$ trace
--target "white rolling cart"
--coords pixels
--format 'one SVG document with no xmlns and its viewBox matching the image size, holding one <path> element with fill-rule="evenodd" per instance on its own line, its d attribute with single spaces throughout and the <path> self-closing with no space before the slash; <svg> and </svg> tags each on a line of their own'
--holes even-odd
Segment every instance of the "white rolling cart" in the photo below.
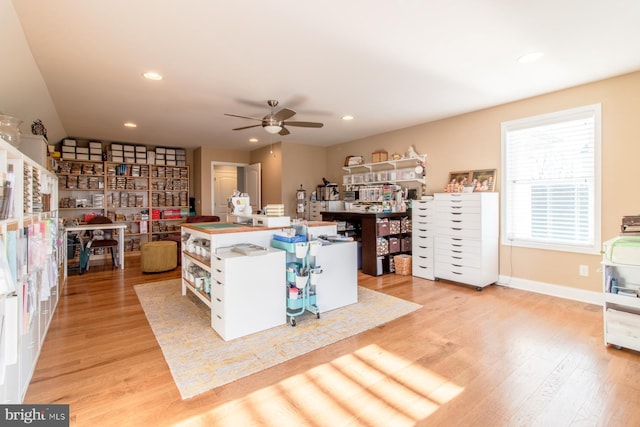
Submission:
<svg viewBox="0 0 640 427">
<path fill-rule="evenodd" d="M 619 348 L 625 348 L 640 351 L 640 236 L 622 236 L 606 241 L 603 246 L 603 283 L 604 299 L 603 303 L 604 333 L 605 345 L 609 344 Z"/>
</svg>

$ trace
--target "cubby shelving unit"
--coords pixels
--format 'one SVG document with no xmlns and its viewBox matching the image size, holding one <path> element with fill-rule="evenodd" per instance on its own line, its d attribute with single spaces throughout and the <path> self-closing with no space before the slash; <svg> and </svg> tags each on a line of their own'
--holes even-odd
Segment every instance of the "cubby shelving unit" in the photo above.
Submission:
<svg viewBox="0 0 640 427">
<path fill-rule="evenodd" d="M 162 239 L 171 234 L 179 234 L 181 226 L 189 212 L 189 167 L 185 165 L 161 165 L 80 160 L 57 160 L 53 165 L 59 180 L 59 198 L 57 202 L 61 218 L 84 223 L 93 214 L 103 215 L 118 223 L 126 223 L 125 252 L 139 251 L 140 245 L 145 242 Z"/>
</svg>

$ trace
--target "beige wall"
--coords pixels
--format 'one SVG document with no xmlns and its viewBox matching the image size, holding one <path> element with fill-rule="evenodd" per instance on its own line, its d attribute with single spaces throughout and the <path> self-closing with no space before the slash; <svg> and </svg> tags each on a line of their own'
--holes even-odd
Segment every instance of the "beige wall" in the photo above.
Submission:
<svg viewBox="0 0 640 427">
<path fill-rule="evenodd" d="M 250 153 L 242 151 L 213 149 L 208 147 L 201 147 L 198 149 L 194 150 L 192 169 L 194 178 L 194 186 L 192 194 L 196 199 L 196 213 L 203 215 L 212 215 L 212 201 L 211 196 L 212 186 L 211 165 L 213 161 L 246 164 L 250 163 Z"/>
<path fill-rule="evenodd" d="M 329 147 L 327 155 L 327 172 L 329 179 L 340 182 L 344 172 L 341 168 L 347 155 L 364 155 L 367 162 L 371 161 L 371 153 L 378 149 L 402 153 L 412 144 L 420 154 L 427 154 L 427 193 L 439 192 L 445 187 L 449 171 L 475 169 L 498 169 L 496 190 L 500 191 L 501 122 L 596 103 L 602 103 L 602 235 L 604 241 L 618 234 L 622 215 L 640 214 L 640 200 L 637 184 L 637 164 L 640 154 L 637 123 L 640 116 L 640 71 L 630 74 L 459 116 Z M 500 252 L 500 275 L 594 291 L 601 291 L 600 260 L 599 255 L 586 255 L 502 246 Z M 589 277 L 578 276 L 579 264 L 589 265 Z"/>
<path fill-rule="evenodd" d="M 280 204 L 282 201 L 282 167 L 281 162 L 282 156 L 282 152 L 281 142 L 255 150 L 250 153 L 250 160 L 252 164 L 261 163 L 262 178 L 262 206 L 269 204 Z"/>
<path fill-rule="evenodd" d="M 323 147 L 312 146 L 285 142 L 282 147 L 282 201 L 285 205 L 286 215 L 296 218 L 296 192 L 301 187 L 306 190 L 306 200 L 308 201 L 312 191 L 314 191 L 318 185 L 322 185 L 322 178 L 326 177 L 327 165 L 327 149 Z M 338 183 L 342 183 L 341 177 Z"/>
<path fill-rule="evenodd" d="M 262 204 L 285 204 L 285 214 L 294 218 L 296 214 L 296 191 L 302 186 L 307 192 L 307 200 L 318 184 L 322 184 L 322 178 L 326 176 L 327 154 L 327 148 L 286 142 L 281 142 L 249 152 L 234 152 L 200 148 L 194 152 L 194 165 L 192 169 L 195 176 L 200 176 L 199 183 L 194 185 L 194 193 L 197 200 L 201 200 L 202 211 L 205 215 L 210 210 L 211 194 L 210 164 L 214 161 L 220 162 L 261 163 L 262 173 Z M 198 213 L 200 205 L 196 202 Z"/>
</svg>

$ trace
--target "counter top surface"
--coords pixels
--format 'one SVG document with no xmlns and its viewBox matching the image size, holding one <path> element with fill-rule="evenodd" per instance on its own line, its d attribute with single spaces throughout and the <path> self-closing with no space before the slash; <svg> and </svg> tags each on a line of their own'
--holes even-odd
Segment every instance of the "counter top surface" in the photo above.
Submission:
<svg viewBox="0 0 640 427">
<path fill-rule="evenodd" d="M 212 234 L 227 234 L 234 233 L 253 232 L 269 230 L 281 230 L 283 227 L 250 226 L 239 224 L 223 222 L 209 222 L 207 223 L 183 223 L 182 228 L 192 229 L 203 233 Z M 327 221 L 311 221 L 307 222 L 307 227 L 315 227 L 335 225 L 335 222 Z"/>
<path fill-rule="evenodd" d="M 380 216 L 404 216 L 411 215 L 411 209 L 404 212 L 366 212 L 354 211 L 342 210 L 340 211 L 321 211 L 320 214 L 336 214 L 341 215 L 345 214 L 354 215 L 375 216 L 379 215 Z"/>
</svg>

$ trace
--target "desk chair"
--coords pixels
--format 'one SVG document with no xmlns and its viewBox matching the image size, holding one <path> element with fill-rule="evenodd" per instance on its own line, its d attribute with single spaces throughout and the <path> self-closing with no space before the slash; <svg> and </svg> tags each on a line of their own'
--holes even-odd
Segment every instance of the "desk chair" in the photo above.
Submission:
<svg viewBox="0 0 640 427">
<path fill-rule="evenodd" d="M 118 240 L 112 238 L 111 234 L 114 230 L 103 231 L 105 230 L 94 230 L 90 232 L 90 239 L 86 244 L 84 250 L 84 258 L 81 253 L 80 274 L 89 269 L 89 262 L 91 250 L 95 248 L 110 248 L 113 264 L 116 268 L 118 266 L 116 252 L 118 245 Z M 111 224 L 112 222 L 109 218 L 102 216 L 97 216 L 89 220 L 87 224 Z"/>
</svg>

